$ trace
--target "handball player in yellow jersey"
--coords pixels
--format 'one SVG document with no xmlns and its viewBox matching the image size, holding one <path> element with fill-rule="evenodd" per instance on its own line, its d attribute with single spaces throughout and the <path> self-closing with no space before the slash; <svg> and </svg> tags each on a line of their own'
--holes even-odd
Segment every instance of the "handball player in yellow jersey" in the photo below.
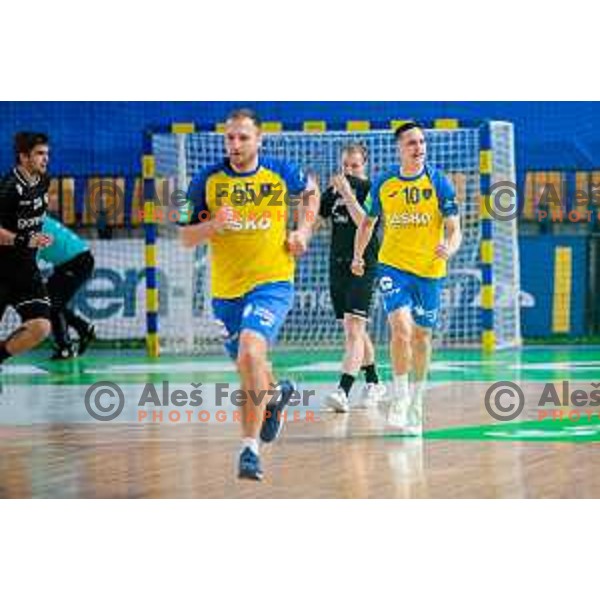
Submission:
<svg viewBox="0 0 600 600">
<path fill-rule="evenodd" d="M 268 347 L 275 339 L 293 305 L 295 258 L 306 252 L 319 208 L 319 195 L 317 183 L 311 175 L 307 177 L 295 164 L 260 155 L 261 123 L 257 115 L 249 109 L 240 109 L 233 112 L 226 121 L 225 130 L 226 159 L 205 169 L 193 178 L 188 191 L 188 199 L 193 206 L 191 221 L 181 229 L 181 240 L 187 248 L 206 243 L 210 245 L 212 305 L 215 316 L 223 323 L 227 332 L 226 351 L 236 363 L 245 397 L 242 409 L 242 442 L 238 475 L 242 478 L 260 480 L 263 475 L 259 454 L 259 436 L 264 443 L 272 442 L 280 434 L 284 410 L 295 390 L 290 381 L 274 382 L 268 357 Z M 289 210 L 295 211 L 296 229 L 288 232 Z"/>
<path fill-rule="evenodd" d="M 422 407 L 424 390 L 431 358 L 431 335 L 437 319 L 443 282 L 447 272 L 447 262 L 459 249 L 462 238 L 459 211 L 453 187 L 446 176 L 426 162 L 426 140 L 422 129 L 417 123 L 405 123 L 395 131 L 400 163 L 384 172 L 375 180 L 365 207 L 366 215 L 356 233 L 354 259 L 351 267 L 354 274 L 361 275 L 364 271 L 363 254 L 371 238 L 376 221 L 381 218 L 383 222 L 383 239 L 378 258 L 379 287 L 390 326 L 390 351 L 394 381 L 393 397 L 388 412 L 388 425 L 403 429 L 407 434 L 420 435 L 422 431 Z M 409 387 L 409 375 L 412 371 L 415 376 L 412 396 Z"/>
</svg>

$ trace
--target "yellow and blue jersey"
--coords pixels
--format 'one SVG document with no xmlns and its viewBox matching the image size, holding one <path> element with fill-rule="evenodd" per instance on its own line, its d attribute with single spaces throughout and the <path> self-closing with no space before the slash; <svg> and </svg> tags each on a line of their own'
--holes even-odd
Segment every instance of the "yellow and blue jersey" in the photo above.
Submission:
<svg viewBox="0 0 600 600">
<path fill-rule="evenodd" d="M 261 158 L 257 167 L 253 172 L 239 173 L 233 170 L 227 160 L 209 167 L 193 178 L 188 191 L 188 199 L 193 207 L 190 224 L 203 222 L 215 215 L 221 206 L 233 206 L 236 225 L 213 236 L 209 243 L 211 252 L 211 284 L 213 297 L 226 299 L 240 297 L 262 284 L 285 281 L 294 281 L 295 261 L 286 248 L 288 209 L 296 207 L 288 199 L 305 191 L 306 183 L 304 175 L 300 168 L 293 163 L 267 158 Z"/>
<path fill-rule="evenodd" d="M 443 172 L 426 165 L 420 174 L 410 177 L 402 177 L 399 165 L 393 167 L 375 179 L 371 192 L 371 196 L 365 205 L 368 215 L 372 217 L 381 217 L 383 224 L 383 240 L 379 254 L 379 263 L 426 278 L 440 278 L 446 276 L 446 261 L 435 256 L 435 247 L 444 241 L 444 218 L 457 215 L 459 211 L 453 186 Z"/>
</svg>

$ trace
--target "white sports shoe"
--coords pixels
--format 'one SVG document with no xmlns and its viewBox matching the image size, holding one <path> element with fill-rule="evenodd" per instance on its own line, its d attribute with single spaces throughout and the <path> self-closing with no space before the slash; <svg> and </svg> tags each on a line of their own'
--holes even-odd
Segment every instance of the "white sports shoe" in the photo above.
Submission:
<svg viewBox="0 0 600 600">
<path fill-rule="evenodd" d="M 423 426 L 423 405 L 422 398 L 414 397 L 407 407 L 406 419 L 406 425 L 404 428 L 404 432 L 409 435 L 418 436 L 422 436 Z"/>
<path fill-rule="evenodd" d="M 407 425 L 408 419 L 407 411 L 408 407 L 408 399 L 403 399 L 393 398 L 390 403 L 387 415 L 387 422 L 388 426 L 396 429 L 400 429 L 404 430 Z"/>
<path fill-rule="evenodd" d="M 345 393 L 342 389 L 337 389 L 326 397 L 325 402 L 324 401 L 325 406 L 339 413 L 347 413 L 349 410 L 349 402 L 347 397 Z"/>
<path fill-rule="evenodd" d="M 356 408 L 369 408 L 375 406 L 382 400 L 386 393 L 386 386 L 380 383 L 369 383 L 364 386 L 360 397 L 356 404 Z"/>
</svg>

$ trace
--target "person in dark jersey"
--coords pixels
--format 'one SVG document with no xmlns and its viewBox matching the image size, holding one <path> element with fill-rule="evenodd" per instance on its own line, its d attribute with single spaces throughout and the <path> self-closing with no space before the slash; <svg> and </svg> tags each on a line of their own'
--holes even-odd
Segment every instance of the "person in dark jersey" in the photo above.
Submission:
<svg viewBox="0 0 600 600">
<path fill-rule="evenodd" d="M 5 339 L 0 341 L 0 363 L 15 355 L 26 352 L 40 344 L 51 333 L 50 300 L 36 261 L 37 249 L 51 245 L 52 237 L 42 232 L 42 226 L 48 203 L 49 178 L 47 173 L 49 157 L 49 139 L 44 133 L 20 132 L 15 135 L 16 166 L 0 180 L 0 319 L 7 306 L 13 306 L 21 319 L 21 325 Z"/>
<path fill-rule="evenodd" d="M 364 373 L 366 384 L 356 405 L 363 408 L 375 404 L 385 393 L 385 387 L 380 383 L 376 368 L 374 347 L 367 331 L 367 325 L 371 308 L 378 253 L 378 241 L 374 236 L 365 252 L 365 276 L 357 277 L 352 274 L 351 268 L 356 230 L 365 214 L 362 207 L 369 195 L 370 183 L 366 175 L 367 157 L 366 148 L 359 144 L 349 144 L 342 152 L 343 173 L 334 175 L 327 190 L 322 195 L 320 214 L 324 219 L 331 219 L 332 227 L 330 258 L 330 295 L 336 318 L 343 322 L 345 337 L 345 352 L 338 388 L 326 398 L 326 405 L 337 412 L 348 412 L 350 405 L 349 401 L 350 391 L 361 369 Z"/>
</svg>

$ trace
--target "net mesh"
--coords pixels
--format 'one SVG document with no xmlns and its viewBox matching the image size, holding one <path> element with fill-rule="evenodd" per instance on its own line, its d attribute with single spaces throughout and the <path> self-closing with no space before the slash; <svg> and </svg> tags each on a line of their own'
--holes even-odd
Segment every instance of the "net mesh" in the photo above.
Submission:
<svg viewBox="0 0 600 600">
<path fill-rule="evenodd" d="M 498 347 L 509 347 L 521 344 L 520 307 L 520 295 L 521 291 L 520 280 L 518 233 L 517 229 L 516 212 L 509 211 L 504 219 L 495 219 L 493 224 L 494 230 L 494 257 L 495 333 Z M 493 153 L 492 186 L 497 186 L 500 190 L 508 182 L 509 187 L 512 182 L 516 182 L 516 170 L 514 156 L 514 133 L 512 124 L 505 122 L 491 122 L 491 138 Z M 501 202 L 502 198 L 498 195 L 492 194 L 492 202 Z M 507 211 L 502 207 L 497 207 L 497 215 Z M 518 204 L 515 196 L 512 205 L 516 208 Z"/>
<path fill-rule="evenodd" d="M 435 345 L 452 347 L 477 346 L 481 343 L 480 195 L 480 130 L 476 128 L 426 130 L 429 164 L 444 170 L 454 184 L 462 213 L 463 245 L 451 263 L 443 294 L 440 321 L 435 333 Z M 211 313 L 209 282 L 209 251 L 205 248 L 187 252 L 177 243 L 177 228 L 172 219 L 162 219 L 158 225 L 159 269 L 168 274 L 169 287 L 161 283 L 161 299 L 168 303 L 161 308 L 160 329 L 162 352 L 201 353 L 216 350 L 223 332 Z M 335 319 L 329 296 L 329 246 L 331 230 L 326 224 L 314 236 L 309 251 L 297 263 L 295 304 L 282 330 L 279 342 L 284 345 L 309 349 L 338 347 L 344 337 L 342 329 Z M 262 152 L 266 155 L 295 162 L 317 174 L 322 185 L 338 170 L 342 148 L 350 142 L 360 142 L 369 150 L 369 172 L 372 178 L 397 160 L 394 137 L 390 131 L 365 132 L 332 132 L 314 133 L 292 132 L 264 134 Z M 205 132 L 190 134 L 157 134 L 152 138 L 158 180 L 185 190 L 191 177 L 205 166 L 222 160 L 225 153 L 223 135 Z M 515 221 L 497 223 L 495 231 L 496 240 L 495 273 L 497 309 L 496 336 L 500 346 L 516 344 L 520 339 L 518 296 L 518 251 Z M 494 157 L 492 181 L 505 180 L 515 181 L 512 125 L 505 123 L 496 123 L 491 126 Z M 385 343 L 388 338 L 387 322 L 380 302 L 376 297 L 370 327 L 375 343 Z"/>
</svg>

